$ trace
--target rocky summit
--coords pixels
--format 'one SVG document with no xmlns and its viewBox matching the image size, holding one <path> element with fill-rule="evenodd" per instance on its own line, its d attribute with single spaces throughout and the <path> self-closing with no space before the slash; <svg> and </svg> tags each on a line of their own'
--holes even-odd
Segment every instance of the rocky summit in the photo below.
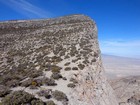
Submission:
<svg viewBox="0 0 140 105">
<path fill-rule="evenodd" d="M 93 20 L 86 16 L 82 15 L 73 15 L 51 19 L 33 20 L 20 20 L 0 22 L 0 105 L 64 105 L 118 105 L 112 89 L 109 84 L 104 74 L 98 42 L 97 33 L 97 29 L 96 24 Z"/>
</svg>

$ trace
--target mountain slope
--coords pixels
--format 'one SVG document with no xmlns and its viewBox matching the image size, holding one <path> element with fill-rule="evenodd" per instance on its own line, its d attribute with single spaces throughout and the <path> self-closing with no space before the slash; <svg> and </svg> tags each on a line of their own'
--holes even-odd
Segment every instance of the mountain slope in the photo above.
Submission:
<svg viewBox="0 0 140 105">
<path fill-rule="evenodd" d="M 104 75 L 104 72 L 100 55 L 100 50 L 98 44 L 97 34 L 97 30 L 95 22 L 88 17 L 83 15 L 74 15 L 52 19 L 44 20 L 25 20 L 1 22 L 0 25 L 0 75 L 1 100 L 2 104 L 7 105 L 23 104 L 28 103 L 34 105 L 33 103 L 41 103 L 49 105 L 49 104 L 53 105 L 54 103 L 57 105 L 118 105 L 112 90 Z M 20 102 L 16 97 L 18 93 Z M 4 88 L 8 88 L 5 91 Z"/>
</svg>

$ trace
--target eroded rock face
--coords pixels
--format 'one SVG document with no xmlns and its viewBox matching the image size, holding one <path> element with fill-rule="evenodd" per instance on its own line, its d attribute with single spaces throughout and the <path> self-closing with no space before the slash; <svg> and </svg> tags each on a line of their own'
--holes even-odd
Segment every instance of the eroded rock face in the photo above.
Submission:
<svg viewBox="0 0 140 105">
<path fill-rule="evenodd" d="M 54 19 L 42 20 L 37 20 L 9 21 L 0 23 L 0 85 L 3 85 L 9 88 L 13 91 L 23 90 L 28 93 L 33 95 L 38 98 L 44 102 L 47 102 L 53 100 L 55 105 L 118 105 L 114 95 L 112 89 L 108 83 L 104 75 L 98 42 L 97 35 L 97 30 L 95 22 L 88 17 L 83 15 L 74 15 L 70 16 L 67 16 Z M 44 96 L 40 97 L 38 94 L 39 91 L 49 91 L 49 99 Z M 63 94 L 57 94 L 59 98 L 66 97 L 63 101 L 63 99 L 59 100 L 54 97 L 54 92 L 56 92 L 58 91 Z M 54 85 L 45 85 L 48 84 L 56 84 Z M 27 84 L 25 83 L 27 80 Z"/>
<path fill-rule="evenodd" d="M 111 81 L 111 85 L 115 91 L 115 93 L 117 97 L 119 104 L 120 105 L 140 105 L 140 76 L 131 76 L 127 77 L 119 78 L 112 80 Z"/>
</svg>

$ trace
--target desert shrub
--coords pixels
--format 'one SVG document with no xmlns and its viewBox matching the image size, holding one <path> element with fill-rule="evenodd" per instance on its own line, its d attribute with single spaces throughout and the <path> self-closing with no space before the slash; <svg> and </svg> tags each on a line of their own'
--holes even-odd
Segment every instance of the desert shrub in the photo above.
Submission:
<svg viewBox="0 0 140 105">
<path fill-rule="evenodd" d="M 39 96 L 43 96 L 48 99 L 49 99 L 53 96 L 51 96 L 51 91 L 53 90 L 49 89 L 47 90 L 42 90 L 37 93 Z"/>
<path fill-rule="evenodd" d="M 76 61 L 81 60 L 80 56 L 79 58 L 75 59 L 72 60 L 73 63 L 78 62 Z"/>
<path fill-rule="evenodd" d="M 92 52 L 92 49 L 87 47 L 84 47 L 83 50 L 86 50 L 88 52 Z"/>
<path fill-rule="evenodd" d="M 43 101 L 39 100 L 32 100 L 31 103 L 31 105 L 45 105 L 45 103 Z"/>
<path fill-rule="evenodd" d="M 95 58 L 90 61 L 92 62 L 96 62 L 96 59 Z"/>
<path fill-rule="evenodd" d="M 53 102 L 55 101 L 50 100 L 46 102 L 46 105 L 57 105 Z"/>
<path fill-rule="evenodd" d="M 58 85 L 54 82 L 56 81 L 51 78 L 45 78 L 44 83 L 48 86 L 55 86 Z"/>
<path fill-rule="evenodd" d="M 43 79 L 31 79 L 33 78 L 26 80 L 22 82 L 21 82 L 20 86 L 22 86 L 27 87 L 32 86 L 32 88 L 43 85 Z"/>
<path fill-rule="evenodd" d="M 0 76 L 0 84 L 2 84 L 9 87 L 14 87 L 18 85 L 20 80 L 21 80 L 22 77 L 21 77 L 17 74 L 11 71 L 7 71 L 1 75 Z"/>
<path fill-rule="evenodd" d="M 78 66 L 82 71 L 84 69 L 85 65 L 81 64 L 78 64 Z"/>
<path fill-rule="evenodd" d="M 90 61 L 86 59 L 82 62 L 85 64 L 88 64 L 89 62 Z"/>
<path fill-rule="evenodd" d="M 69 57 L 71 56 L 67 55 L 63 58 L 66 59 L 71 58 Z"/>
<path fill-rule="evenodd" d="M 89 40 L 87 39 L 81 38 L 81 43 L 79 44 L 81 48 L 82 48 L 89 43 Z"/>
<path fill-rule="evenodd" d="M 51 70 L 51 66 L 52 66 L 50 62 L 48 62 L 45 66 L 44 64 L 45 71 L 50 71 Z"/>
<path fill-rule="evenodd" d="M 53 52 L 56 56 L 63 48 L 64 47 L 60 45 L 56 47 L 53 51 Z"/>
<path fill-rule="evenodd" d="M 82 54 L 85 58 L 89 52 L 84 50 L 83 50 L 79 52 L 81 53 L 79 54 Z"/>
<path fill-rule="evenodd" d="M 51 71 L 54 72 L 55 72 L 59 73 L 62 68 L 58 66 L 54 65 L 51 66 Z"/>
<path fill-rule="evenodd" d="M 78 67 L 73 67 L 72 70 L 78 70 Z"/>
<path fill-rule="evenodd" d="M 5 96 L 11 92 L 9 88 L 3 85 L 0 85 L 0 97 L 4 97 Z"/>
<path fill-rule="evenodd" d="M 21 62 L 16 69 L 19 71 L 20 70 L 28 69 L 27 68 L 27 63 L 23 63 Z"/>
<path fill-rule="evenodd" d="M 97 57 L 100 55 L 96 52 L 94 52 L 94 57 L 98 58 Z"/>
<path fill-rule="evenodd" d="M 30 87 L 30 89 L 37 89 L 37 87 L 38 83 L 36 81 L 32 81 Z"/>
<path fill-rule="evenodd" d="M 29 79 L 24 81 L 19 85 L 22 86 L 26 87 L 30 86 L 33 80 L 34 79 Z"/>
<path fill-rule="evenodd" d="M 62 78 L 62 75 L 61 74 L 56 72 L 57 73 L 54 72 L 51 76 L 51 78 L 58 80 L 58 79 Z"/>
<path fill-rule="evenodd" d="M 72 78 L 69 80 L 74 83 L 78 83 L 78 81 L 76 79 Z"/>
<path fill-rule="evenodd" d="M 31 84 L 31 85 L 36 86 L 37 86 L 37 82 L 36 81 L 32 81 Z"/>
<path fill-rule="evenodd" d="M 63 93 L 63 92 L 56 90 L 52 92 L 52 96 L 58 101 L 68 101 L 68 99 L 66 95 L 66 94 Z"/>
<path fill-rule="evenodd" d="M 60 57 L 54 56 L 51 58 L 51 62 L 61 62 L 62 60 Z"/>
<path fill-rule="evenodd" d="M 36 98 L 32 95 L 26 92 L 22 91 L 16 91 L 8 95 L 2 99 L 2 104 L 5 105 L 19 105 L 27 103 L 29 103 L 34 99 Z"/>
<path fill-rule="evenodd" d="M 79 53 L 78 52 L 75 46 L 72 46 L 70 51 L 70 55 L 72 56 L 76 56 L 74 55 Z"/>
<path fill-rule="evenodd" d="M 60 54 L 60 56 L 64 56 L 66 52 L 66 48 L 63 48 L 60 52 L 59 56 Z"/>
<path fill-rule="evenodd" d="M 63 65 L 66 66 L 70 65 L 70 62 L 68 62 Z"/>
<path fill-rule="evenodd" d="M 73 83 L 69 83 L 67 86 L 67 87 L 74 88 L 76 85 Z"/>
<path fill-rule="evenodd" d="M 19 80 L 13 79 L 11 80 L 10 80 L 5 83 L 7 85 L 5 86 L 11 87 L 15 87 L 19 85 Z"/>
<path fill-rule="evenodd" d="M 11 63 L 13 60 L 13 58 L 11 57 L 7 57 L 7 63 Z"/>
<path fill-rule="evenodd" d="M 44 75 L 43 74 L 43 72 L 39 70 L 34 70 L 32 71 L 27 74 L 29 76 L 27 77 L 34 78 Z"/>
<path fill-rule="evenodd" d="M 65 71 L 70 71 L 71 69 L 71 67 L 67 67 L 66 66 Z"/>
<path fill-rule="evenodd" d="M 37 84 L 37 86 L 39 86 L 43 85 L 44 79 L 42 78 L 38 79 L 34 79 L 34 80 Z"/>
<path fill-rule="evenodd" d="M 67 78 L 65 77 L 61 78 L 64 80 L 67 80 Z"/>
</svg>

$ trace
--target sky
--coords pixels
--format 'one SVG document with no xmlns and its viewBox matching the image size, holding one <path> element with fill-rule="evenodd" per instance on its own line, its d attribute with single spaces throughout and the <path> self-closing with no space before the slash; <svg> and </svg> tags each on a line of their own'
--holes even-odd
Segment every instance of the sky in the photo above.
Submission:
<svg viewBox="0 0 140 105">
<path fill-rule="evenodd" d="M 101 51 L 104 54 L 120 56 L 136 58 L 140 58 L 140 0 L 0 0 L 0 21 L 10 20 L 25 19 L 52 18 L 73 14 L 84 14 L 90 17 L 96 22 L 98 29 L 98 35 Z"/>
</svg>

